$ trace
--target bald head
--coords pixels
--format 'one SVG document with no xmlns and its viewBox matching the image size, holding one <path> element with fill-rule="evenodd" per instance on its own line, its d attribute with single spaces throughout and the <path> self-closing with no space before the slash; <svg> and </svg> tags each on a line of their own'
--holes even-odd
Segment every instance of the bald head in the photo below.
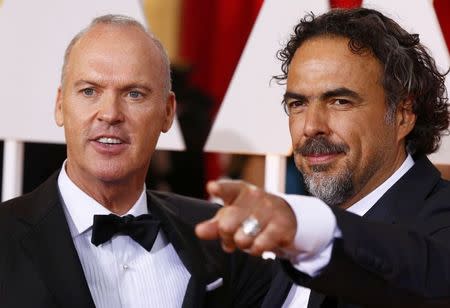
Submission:
<svg viewBox="0 0 450 308">
<path fill-rule="evenodd" d="M 62 84 L 58 91 L 55 107 L 55 120 L 58 125 L 64 127 L 67 146 L 67 160 L 66 169 L 69 176 L 78 186 L 97 200 L 117 209 L 124 213 L 129 210 L 129 205 L 134 204 L 142 190 L 148 168 L 160 134 L 168 131 L 172 124 L 176 109 L 175 97 L 170 89 L 168 62 L 158 41 L 134 21 L 109 16 L 98 19 L 74 39 L 68 48 L 63 69 Z"/>
<path fill-rule="evenodd" d="M 162 73 L 161 76 L 163 83 L 163 89 L 165 94 L 167 95 L 171 89 L 170 67 L 170 63 L 167 52 L 159 40 L 140 23 L 136 20 L 130 17 L 122 15 L 104 15 L 94 19 L 89 26 L 78 33 L 71 41 L 67 47 L 65 52 L 63 65 L 61 75 L 61 87 L 64 87 L 67 72 L 70 68 L 70 60 L 73 50 L 79 43 L 84 38 L 88 35 L 99 35 L 97 30 L 110 30 L 116 28 L 134 28 L 138 31 L 143 33 L 148 39 L 150 49 L 156 49 L 157 53 L 159 53 Z"/>
</svg>

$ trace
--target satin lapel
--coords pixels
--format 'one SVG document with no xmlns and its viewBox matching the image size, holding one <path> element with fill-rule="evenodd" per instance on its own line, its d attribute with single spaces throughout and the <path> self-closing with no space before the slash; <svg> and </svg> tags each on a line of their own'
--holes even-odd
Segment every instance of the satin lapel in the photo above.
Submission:
<svg viewBox="0 0 450 308">
<path fill-rule="evenodd" d="M 308 302 L 307 308 L 320 308 L 325 298 L 325 295 L 317 292 L 313 290 L 311 290 L 311 291 Z"/>
<path fill-rule="evenodd" d="M 193 227 L 180 219 L 178 213 L 173 210 L 173 207 L 164 206 L 164 201 L 148 193 L 148 202 L 151 213 L 161 220 L 162 229 L 169 239 L 187 270 L 190 272 L 191 276 L 184 299 L 182 308 L 195 307 L 202 307 L 205 300 L 206 290 L 206 285 L 220 274 L 213 271 L 214 266 L 208 263 L 208 259 L 194 232 Z"/>
<path fill-rule="evenodd" d="M 32 261 L 55 300 L 62 307 L 95 307 L 76 251 L 70 233 L 59 198 L 56 179 L 58 173 L 56 173 L 29 196 L 29 202 L 18 207 L 16 211 L 18 218 L 27 224 L 28 231 L 21 240 L 21 244 L 26 254 Z"/>
<path fill-rule="evenodd" d="M 283 304 L 293 284 L 292 282 L 285 272 L 282 270 L 281 265 L 279 265 L 280 269 L 278 271 L 271 284 L 271 286 L 265 298 L 262 306 L 263 308 L 282 307 Z"/>
<path fill-rule="evenodd" d="M 363 216 L 372 220 L 394 223 L 412 218 L 414 218 L 424 205 L 424 201 L 436 186 L 440 179 L 440 173 L 426 157 L 422 157 L 417 160 L 412 168 L 377 201 L 377 203 Z"/>
</svg>

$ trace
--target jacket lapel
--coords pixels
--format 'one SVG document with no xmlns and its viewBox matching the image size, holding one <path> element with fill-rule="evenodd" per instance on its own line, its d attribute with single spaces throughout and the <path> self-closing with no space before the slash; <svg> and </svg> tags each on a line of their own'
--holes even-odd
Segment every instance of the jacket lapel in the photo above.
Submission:
<svg viewBox="0 0 450 308">
<path fill-rule="evenodd" d="M 440 173 L 425 156 L 416 160 L 414 166 L 389 189 L 364 216 L 369 219 L 391 223 L 397 223 L 400 221 L 406 221 L 414 218 L 424 205 L 424 201 L 437 185 L 440 180 Z"/>
<path fill-rule="evenodd" d="M 263 308 L 282 307 L 283 303 L 284 303 L 293 284 L 291 280 L 281 267 L 282 267 L 278 260 L 278 270 L 271 284 L 271 286 L 265 298 L 262 306 Z"/>
<path fill-rule="evenodd" d="M 363 217 L 376 221 L 381 221 L 387 223 L 393 223 L 404 222 L 410 219 L 413 219 L 424 205 L 424 201 L 436 186 L 440 180 L 440 173 L 433 165 L 426 156 L 417 159 L 413 167 L 390 188 Z M 326 296 L 312 290 L 308 304 L 308 308 L 313 308 L 320 307 Z M 339 305 L 347 307 L 358 307 L 352 305 L 344 304 L 340 301 Z"/>
<path fill-rule="evenodd" d="M 204 249 L 195 235 L 193 226 L 186 223 L 180 219 L 180 215 L 177 211 L 176 207 L 166 205 L 164 201 L 158 198 L 153 194 L 148 191 L 148 203 L 151 213 L 160 219 L 162 228 L 164 232 L 175 249 L 182 262 L 191 275 L 183 302 L 182 308 L 195 307 L 202 307 L 205 301 L 206 291 L 207 284 L 212 282 L 220 276 L 220 272 L 210 259 Z"/>
<path fill-rule="evenodd" d="M 30 258 L 56 302 L 62 307 L 95 307 L 75 248 L 71 236 L 60 200 L 57 185 L 57 172 L 38 188 L 29 195 L 28 201 L 17 206 L 15 210 L 18 219 L 25 224 L 25 232 L 21 239 L 21 244 L 26 255 Z"/>
<path fill-rule="evenodd" d="M 325 295 L 321 293 L 319 293 L 313 290 L 311 290 L 311 291 L 308 303 L 307 308 L 320 308 L 325 298 Z"/>
</svg>

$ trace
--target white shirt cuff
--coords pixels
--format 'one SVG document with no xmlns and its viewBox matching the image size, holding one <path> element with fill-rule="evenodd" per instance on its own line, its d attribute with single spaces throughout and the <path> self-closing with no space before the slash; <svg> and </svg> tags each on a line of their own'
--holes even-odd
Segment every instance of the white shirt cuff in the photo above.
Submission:
<svg viewBox="0 0 450 308">
<path fill-rule="evenodd" d="M 297 223 L 297 229 L 294 242 L 295 249 L 301 253 L 294 256 L 288 252 L 286 253 L 292 257 L 289 258 L 292 264 L 296 269 L 313 277 L 319 274 L 322 269 L 329 263 L 333 246 L 333 240 L 340 233 L 337 227 L 336 219 L 334 214 L 329 207 L 324 202 L 317 198 L 307 196 L 293 195 L 280 195 L 291 207 L 296 217 Z"/>
</svg>

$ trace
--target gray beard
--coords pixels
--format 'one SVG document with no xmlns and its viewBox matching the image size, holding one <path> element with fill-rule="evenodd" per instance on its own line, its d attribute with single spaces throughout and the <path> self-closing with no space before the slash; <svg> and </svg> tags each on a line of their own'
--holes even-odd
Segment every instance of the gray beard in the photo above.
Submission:
<svg viewBox="0 0 450 308">
<path fill-rule="evenodd" d="M 337 175 L 327 175 L 320 171 L 326 171 L 327 166 L 313 168 L 312 173 L 309 175 L 304 174 L 304 180 L 307 190 L 314 196 L 320 199 L 330 206 L 339 206 L 349 199 L 354 193 L 354 186 L 352 180 L 352 173 L 350 169 L 346 168 Z"/>
</svg>

